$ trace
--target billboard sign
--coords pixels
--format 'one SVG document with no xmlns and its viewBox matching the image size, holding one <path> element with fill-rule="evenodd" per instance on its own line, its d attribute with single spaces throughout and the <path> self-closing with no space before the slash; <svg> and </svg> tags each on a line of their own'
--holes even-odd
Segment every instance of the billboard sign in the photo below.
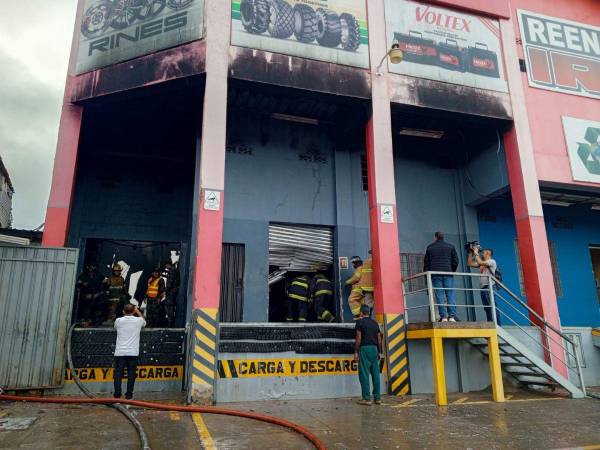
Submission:
<svg viewBox="0 0 600 450">
<path fill-rule="evenodd" d="M 403 61 L 397 64 L 389 64 L 389 72 L 478 88 L 503 92 L 508 92 L 504 71 L 500 39 L 500 27 L 498 21 L 427 4 L 406 0 L 385 0 L 385 8 L 388 42 L 388 48 L 397 43 L 403 52 Z"/>
<path fill-rule="evenodd" d="M 83 0 L 85 3 L 81 20 L 76 70 L 77 74 L 104 67 L 178 45 L 202 38 L 204 1 L 200 0 Z"/>
<path fill-rule="evenodd" d="M 596 183 L 600 183 L 600 122 L 563 116 L 562 119 L 568 153 L 572 172 L 573 180 L 578 181 Z"/>
<path fill-rule="evenodd" d="M 600 28 L 584 24 L 525 11 L 518 11 L 522 43 L 526 62 L 529 85 L 532 87 L 593 98 L 600 99 Z"/>
<path fill-rule="evenodd" d="M 232 0 L 232 45 L 318 60 L 339 64 L 365 68 L 369 68 L 368 36 L 366 0 Z"/>
</svg>

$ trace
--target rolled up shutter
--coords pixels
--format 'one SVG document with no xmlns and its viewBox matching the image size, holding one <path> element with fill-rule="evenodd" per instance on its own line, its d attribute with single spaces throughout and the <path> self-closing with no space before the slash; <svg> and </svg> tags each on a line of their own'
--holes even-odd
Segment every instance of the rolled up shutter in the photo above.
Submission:
<svg viewBox="0 0 600 450">
<path fill-rule="evenodd" d="M 282 270 L 310 272 L 321 270 L 326 270 L 333 264 L 333 230 L 327 227 L 305 226 L 270 224 L 269 229 L 269 265 L 277 267 Z"/>
</svg>

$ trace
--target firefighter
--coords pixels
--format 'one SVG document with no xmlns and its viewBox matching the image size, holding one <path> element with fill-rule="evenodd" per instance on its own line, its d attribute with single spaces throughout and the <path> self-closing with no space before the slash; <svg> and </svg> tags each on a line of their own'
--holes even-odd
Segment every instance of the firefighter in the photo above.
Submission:
<svg viewBox="0 0 600 450">
<path fill-rule="evenodd" d="M 310 285 L 310 296 L 314 304 L 314 310 L 319 321 L 332 322 L 335 320 L 335 316 L 326 308 L 326 305 L 330 304 L 333 297 L 333 289 L 331 281 L 322 273 L 317 273 L 312 279 Z"/>
<path fill-rule="evenodd" d="M 369 249 L 369 255 L 363 263 L 361 270 L 361 277 L 359 282 L 364 298 L 362 303 L 368 305 L 373 311 L 374 303 L 374 294 L 373 271 L 372 257 L 372 253 Z"/>
<path fill-rule="evenodd" d="M 146 317 L 149 327 L 157 327 L 163 325 L 165 316 L 163 303 L 165 299 L 165 282 L 161 276 L 160 268 L 154 268 L 151 275 L 147 283 L 147 288 L 145 297 L 146 305 Z"/>
<path fill-rule="evenodd" d="M 180 274 L 178 268 L 170 261 L 166 261 L 162 272 L 162 276 L 165 281 L 165 314 L 167 326 L 172 327 L 174 326 L 175 317 L 178 292 L 180 285 Z"/>
<path fill-rule="evenodd" d="M 125 281 L 122 276 L 122 268 L 120 264 L 114 264 L 112 267 L 112 272 L 111 276 L 105 278 L 102 283 L 102 288 L 105 294 L 107 315 L 105 324 L 110 324 L 114 322 L 117 316 L 118 312 L 122 310 L 125 304 L 130 298 L 126 288 Z"/>
<path fill-rule="evenodd" d="M 103 278 L 98 271 L 95 263 L 91 263 L 85 266 L 84 270 L 79 276 L 76 283 L 77 295 L 78 300 L 77 305 L 76 319 L 80 319 L 84 322 L 84 326 L 97 325 L 101 323 L 102 284 Z"/>
<path fill-rule="evenodd" d="M 354 256 L 350 259 L 354 269 L 353 275 L 347 280 L 345 284 L 351 287 L 352 290 L 348 299 L 348 303 L 354 320 L 360 319 L 360 308 L 363 303 L 364 295 L 360 284 L 362 272 L 363 260 L 358 256 Z"/>
<path fill-rule="evenodd" d="M 306 322 L 308 310 L 308 306 L 310 299 L 309 290 L 310 278 L 306 275 L 301 275 L 291 280 L 287 288 L 287 305 L 286 321 L 291 323 L 294 319 L 294 309 L 297 309 L 298 317 L 298 322 Z"/>
</svg>

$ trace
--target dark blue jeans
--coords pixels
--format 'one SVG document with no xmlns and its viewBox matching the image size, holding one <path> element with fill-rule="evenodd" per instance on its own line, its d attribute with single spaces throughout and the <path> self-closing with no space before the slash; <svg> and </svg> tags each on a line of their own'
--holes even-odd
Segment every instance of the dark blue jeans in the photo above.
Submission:
<svg viewBox="0 0 600 450">
<path fill-rule="evenodd" d="M 434 288 L 435 297 L 436 303 L 440 306 L 438 306 L 440 318 L 456 317 L 456 307 L 455 292 L 453 289 L 453 276 L 447 275 L 432 275 L 432 284 Z M 447 301 L 447 307 L 446 304 L 446 299 Z"/>
<path fill-rule="evenodd" d="M 492 322 L 493 320 L 492 312 L 490 295 L 489 286 L 484 286 L 482 291 L 480 291 L 482 303 L 485 307 L 484 309 L 488 322 Z M 498 325 L 501 325 L 500 314 L 496 305 L 496 320 Z M 495 288 L 494 291 L 495 293 Z"/>
</svg>

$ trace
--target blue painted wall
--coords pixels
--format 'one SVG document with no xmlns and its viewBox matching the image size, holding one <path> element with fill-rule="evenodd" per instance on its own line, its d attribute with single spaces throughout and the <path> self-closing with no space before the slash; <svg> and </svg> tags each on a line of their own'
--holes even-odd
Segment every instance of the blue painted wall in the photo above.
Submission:
<svg viewBox="0 0 600 450">
<path fill-rule="evenodd" d="M 246 260 L 244 290 L 244 322 L 263 322 L 268 320 L 268 227 L 270 222 L 329 226 L 336 227 L 337 252 L 340 256 L 365 255 L 369 247 L 369 234 L 367 193 L 361 190 L 360 149 L 336 148 L 326 128 L 274 120 L 238 115 L 232 121 L 236 128 L 235 136 L 230 136 L 226 165 L 224 208 L 225 217 L 223 242 L 245 244 Z M 342 271 L 342 281 L 351 275 L 349 271 Z M 349 311 L 345 310 L 345 318 L 350 319 Z"/>
<path fill-rule="evenodd" d="M 589 249 L 589 245 L 600 245 L 600 213 L 592 210 L 587 206 L 558 207 L 544 206 L 548 239 L 555 242 L 560 276 L 563 294 L 558 300 L 559 311 L 562 326 L 600 326 L 600 312 Z M 486 214 L 495 217 L 495 222 L 487 221 L 479 221 L 482 243 L 493 248 L 499 265 L 502 269 L 507 286 L 516 293 L 520 293 L 516 260 L 513 242 L 517 238 L 511 202 L 506 201 L 485 204 Z M 564 224 L 571 224 L 572 228 L 556 228 L 557 221 Z"/>
</svg>

